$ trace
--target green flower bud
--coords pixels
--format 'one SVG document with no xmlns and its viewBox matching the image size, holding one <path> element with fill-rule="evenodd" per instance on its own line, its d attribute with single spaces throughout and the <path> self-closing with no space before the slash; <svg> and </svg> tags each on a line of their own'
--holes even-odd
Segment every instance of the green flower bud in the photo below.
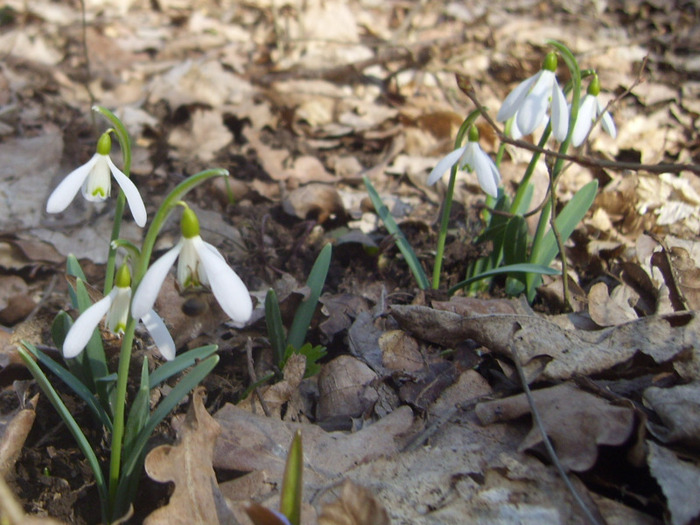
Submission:
<svg viewBox="0 0 700 525">
<path fill-rule="evenodd" d="M 111 138 L 109 132 L 103 133 L 98 141 L 96 150 L 98 154 L 103 155 L 109 155 L 111 151 Z"/>
<path fill-rule="evenodd" d="M 587 93 L 594 96 L 598 96 L 600 92 L 600 83 L 597 74 L 594 74 L 592 79 L 588 87 Z"/>
<path fill-rule="evenodd" d="M 548 70 L 553 72 L 557 70 L 558 61 L 556 52 L 550 51 L 546 56 L 543 62 L 542 69 L 544 70 Z"/>
<path fill-rule="evenodd" d="M 130 287 L 131 281 L 131 276 L 128 264 L 122 264 L 118 270 L 116 275 L 115 282 L 116 286 L 120 288 L 126 288 Z"/>
<path fill-rule="evenodd" d="M 183 212 L 181 220 L 181 231 L 184 238 L 189 239 L 200 235 L 200 228 L 198 219 L 194 211 L 193 211 L 188 207 L 186 207 Z"/>
</svg>

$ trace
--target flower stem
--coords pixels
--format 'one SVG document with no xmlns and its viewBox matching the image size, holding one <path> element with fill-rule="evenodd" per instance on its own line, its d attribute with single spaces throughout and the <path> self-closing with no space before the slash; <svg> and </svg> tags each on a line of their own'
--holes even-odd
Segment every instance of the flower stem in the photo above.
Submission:
<svg viewBox="0 0 700 525">
<path fill-rule="evenodd" d="M 442 265 L 451 209 L 454 194 L 454 190 L 459 161 L 451 168 L 447 191 L 443 202 L 441 219 L 433 271 L 432 288 L 436 290 L 439 288 Z M 479 109 L 471 112 L 459 128 L 455 141 L 455 149 L 460 148 L 469 129 L 480 113 Z"/>
<path fill-rule="evenodd" d="M 124 193 L 120 187 L 117 199 L 114 221 L 110 240 L 105 278 L 104 295 L 107 295 L 112 289 L 116 263 L 116 247 L 111 243 L 119 238 L 126 198 Z M 122 172 L 128 177 L 130 177 L 131 156 L 131 140 L 125 127 L 118 117 L 108 109 L 101 106 L 96 105 L 91 109 L 101 114 L 111 122 L 120 145 L 123 161 Z"/>
</svg>

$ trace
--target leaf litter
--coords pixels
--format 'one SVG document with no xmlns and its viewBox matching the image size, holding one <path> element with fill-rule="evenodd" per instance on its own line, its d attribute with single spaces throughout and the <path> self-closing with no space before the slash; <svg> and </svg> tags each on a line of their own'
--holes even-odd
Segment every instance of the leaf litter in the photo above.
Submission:
<svg viewBox="0 0 700 525">
<path fill-rule="evenodd" d="M 235 185 L 196 191 L 198 209 L 212 210 L 208 224 L 260 301 L 273 284 L 289 317 L 304 294 L 303 284 L 320 245 L 336 238 L 336 258 L 310 334 L 330 350 L 318 377 L 303 379 L 303 360 L 292 359 L 278 383 L 240 401 L 250 381 L 243 350 L 249 338 L 258 378 L 272 367 L 260 307 L 243 333 L 230 329 L 214 304 L 198 297 L 182 297 L 172 284 L 160 305 L 180 347 L 196 345 L 199 337 L 219 343 L 223 363 L 208 380 L 210 422 L 198 390 L 183 424 L 171 423 L 157 438 L 175 443 L 152 451 L 150 473 L 169 487 L 144 479 L 146 507 L 137 518 L 171 522 L 248 523 L 243 508 L 252 500 L 276 509 L 283 463 L 292 432 L 301 428 L 305 443 L 304 523 L 568 523 L 585 523 L 545 454 L 512 365 L 514 348 L 523 364 L 548 434 L 586 504 L 607 523 L 691 523 L 699 513 L 686 488 L 697 484 L 698 280 L 698 176 L 691 173 L 624 173 L 575 166 L 560 182 L 563 199 L 596 177 L 603 190 L 567 249 L 582 308 L 574 315 L 545 315 L 495 297 L 472 299 L 418 293 L 364 195 L 360 175 L 369 175 L 420 253 L 434 247 L 434 222 L 442 189 L 425 187 L 425 176 L 450 144 L 467 106 L 454 89 L 454 71 L 469 73 L 488 108 L 495 108 L 514 84 L 536 70 L 544 37 L 562 39 L 592 62 L 611 97 L 634 84 L 639 63 L 650 55 L 644 81 L 614 107 L 619 139 L 594 134 L 589 154 L 601 159 L 697 163 L 692 60 L 687 55 L 693 15 L 658 2 L 550 3 L 545 14 L 517 2 L 477 6 L 359 2 L 292 2 L 282 7 L 263 1 L 232 6 L 205 2 L 114 0 L 90 3 L 86 12 L 91 78 L 84 69 L 79 6 L 40 2 L 28 6 L 11 0 L 0 48 L 7 59 L 0 71 L 0 194 L 5 212 L 0 219 L 0 261 L 4 394 L 12 396 L 19 370 L 11 348 L 23 337 L 41 344 L 54 313 L 65 306 L 65 284 L 50 285 L 68 253 L 78 254 L 95 284 L 106 254 L 94 250 L 109 233 L 111 208 L 73 205 L 57 218 L 43 215 L 43 200 L 56 180 L 88 158 L 93 129 L 86 116 L 92 97 L 119 110 L 135 140 L 134 176 L 150 195 L 161 195 L 189 173 L 217 163 L 236 173 Z M 8 447 L 12 458 L 26 437 L 23 453 L 7 475 L 26 510 L 78 523 L 91 523 L 89 479 L 48 415 L 26 423 Z M 455 239 L 468 245 L 475 225 L 473 181 L 464 177 L 456 189 Z M 467 253 L 455 244 L 444 270 L 452 283 L 461 280 Z M 502 163 L 505 176 L 522 172 L 525 160 L 511 150 Z M 126 222 L 122 236 L 136 240 L 141 233 Z M 46 497 L 74 502 L 61 509 Z M 557 313 L 554 300 L 537 307 Z M 582 376 L 599 388 L 581 389 Z M 555 299 L 562 281 L 549 283 Z M 653 35 L 645 42 L 629 35 Z M 625 458 L 611 466 L 610 455 Z M 3 510 L 13 504 L 3 495 Z"/>
</svg>

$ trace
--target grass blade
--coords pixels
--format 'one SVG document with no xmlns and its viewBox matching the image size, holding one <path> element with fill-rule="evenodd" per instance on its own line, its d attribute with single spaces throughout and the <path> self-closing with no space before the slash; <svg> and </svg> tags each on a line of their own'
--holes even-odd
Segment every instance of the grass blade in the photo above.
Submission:
<svg viewBox="0 0 700 525">
<path fill-rule="evenodd" d="M 307 332 L 317 306 L 318 300 L 321 294 L 327 275 L 331 260 L 332 252 L 332 244 L 326 244 L 319 254 L 313 266 L 306 283 L 310 289 L 310 296 L 300 304 L 296 312 L 288 334 L 287 344 L 292 346 L 298 350 L 304 344 Z"/>
<path fill-rule="evenodd" d="M 211 344 L 196 348 L 188 351 L 180 355 L 175 359 L 167 362 L 157 368 L 150 376 L 149 385 L 149 389 L 153 389 L 165 381 L 186 369 L 209 357 L 218 350 L 218 345 Z"/>
<path fill-rule="evenodd" d="M 460 289 L 476 281 L 501 274 L 524 272 L 536 274 L 555 275 L 561 273 L 557 270 L 547 266 L 527 263 L 518 264 L 508 265 L 486 271 L 480 274 L 460 282 L 450 288 L 448 292 L 451 295 Z"/>
<path fill-rule="evenodd" d="M 377 214 L 384 223 L 387 229 L 394 239 L 397 246 L 407 263 L 419 287 L 424 290 L 429 288 L 430 284 L 426 274 L 415 253 L 379 195 L 374 187 L 368 178 L 364 175 L 363 179 L 369 195 Z"/>
</svg>

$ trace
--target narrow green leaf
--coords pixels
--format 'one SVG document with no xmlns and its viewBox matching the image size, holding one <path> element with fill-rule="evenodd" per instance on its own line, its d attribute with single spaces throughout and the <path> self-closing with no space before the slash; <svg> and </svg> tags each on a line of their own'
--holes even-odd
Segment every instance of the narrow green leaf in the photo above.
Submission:
<svg viewBox="0 0 700 525">
<path fill-rule="evenodd" d="M 424 290 L 430 288 L 430 283 L 424 270 L 408 241 L 389 211 L 369 179 L 363 175 L 363 179 L 369 195 L 377 214 L 384 223 L 387 229 L 394 239 L 396 245 L 404 257 L 419 287 Z"/>
<path fill-rule="evenodd" d="M 108 492 L 103 473 L 98 459 L 90 444 L 77 423 L 39 366 L 27 351 L 32 346 L 28 343 L 22 342 L 27 349 L 18 346 L 18 353 L 44 393 L 68 428 L 88 462 L 93 472 L 100 499 L 102 515 L 102 521 L 106 523 L 108 514 Z"/>
<path fill-rule="evenodd" d="M 144 448 L 154 429 L 181 401 L 193 389 L 209 374 L 219 361 L 219 355 L 213 355 L 198 363 L 191 371 L 186 374 L 156 408 L 144 425 L 132 445 L 129 455 L 125 457 L 119 483 L 116 494 L 113 514 L 122 515 L 128 508 L 130 503 L 129 494 L 130 485 L 133 477 L 139 477 L 141 473 L 140 468 L 143 462 L 144 454 Z"/>
<path fill-rule="evenodd" d="M 555 223 L 560 234 L 562 242 L 565 243 L 589 210 L 597 194 L 598 184 L 597 180 L 593 180 L 580 189 L 568 203 L 555 219 Z M 557 243 L 554 233 L 551 229 L 544 236 L 541 247 L 537 252 L 537 258 L 530 262 L 537 264 L 549 265 L 559 253 L 559 249 Z"/>
<path fill-rule="evenodd" d="M 331 260 L 332 252 L 332 244 L 326 244 L 319 254 L 313 266 L 306 283 L 310 290 L 309 296 L 298 307 L 289 332 L 287 343 L 298 349 L 303 345 L 305 340 L 308 329 L 316 309 L 327 275 Z"/>
<path fill-rule="evenodd" d="M 23 343 L 27 350 L 42 364 L 57 377 L 62 381 L 77 395 L 83 400 L 101 424 L 110 432 L 112 431 L 112 421 L 102 406 L 98 403 L 94 394 L 76 377 L 70 372 L 34 346 L 29 343 Z"/>
<path fill-rule="evenodd" d="M 62 348 L 66 336 L 73 322 L 70 316 L 64 311 L 59 311 L 55 317 L 51 327 L 52 340 L 57 348 Z"/>
<path fill-rule="evenodd" d="M 267 328 L 268 338 L 273 349 L 274 361 L 277 366 L 281 366 L 284 355 L 284 351 L 286 346 L 286 338 L 277 296 L 274 290 L 271 287 L 266 294 L 265 303 L 265 319 Z"/>
<path fill-rule="evenodd" d="M 523 272 L 550 275 L 556 275 L 560 273 L 559 271 L 546 266 L 535 264 L 523 263 L 504 266 L 486 271 L 478 275 L 460 282 L 449 289 L 448 293 L 451 295 L 460 289 L 478 280 L 497 275 L 503 274 Z"/>
<path fill-rule="evenodd" d="M 301 521 L 301 508 L 303 485 L 303 453 L 301 431 L 297 430 L 293 438 L 287 457 L 283 479 L 280 500 L 280 512 L 286 516 L 292 525 L 300 525 Z"/>
<path fill-rule="evenodd" d="M 528 228 L 525 220 L 521 215 L 516 215 L 509 220 L 506 226 L 504 234 L 503 255 L 503 260 L 506 265 L 511 265 L 519 263 L 523 263 L 527 261 Z"/>
<path fill-rule="evenodd" d="M 165 381 L 186 369 L 209 357 L 217 351 L 219 346 L 212 344 L 193 349 L 183 353 L 174 359 L 163 364 L 156 369 L 150 376 L 149 389 L 153 389 Z"/>
</svg>

